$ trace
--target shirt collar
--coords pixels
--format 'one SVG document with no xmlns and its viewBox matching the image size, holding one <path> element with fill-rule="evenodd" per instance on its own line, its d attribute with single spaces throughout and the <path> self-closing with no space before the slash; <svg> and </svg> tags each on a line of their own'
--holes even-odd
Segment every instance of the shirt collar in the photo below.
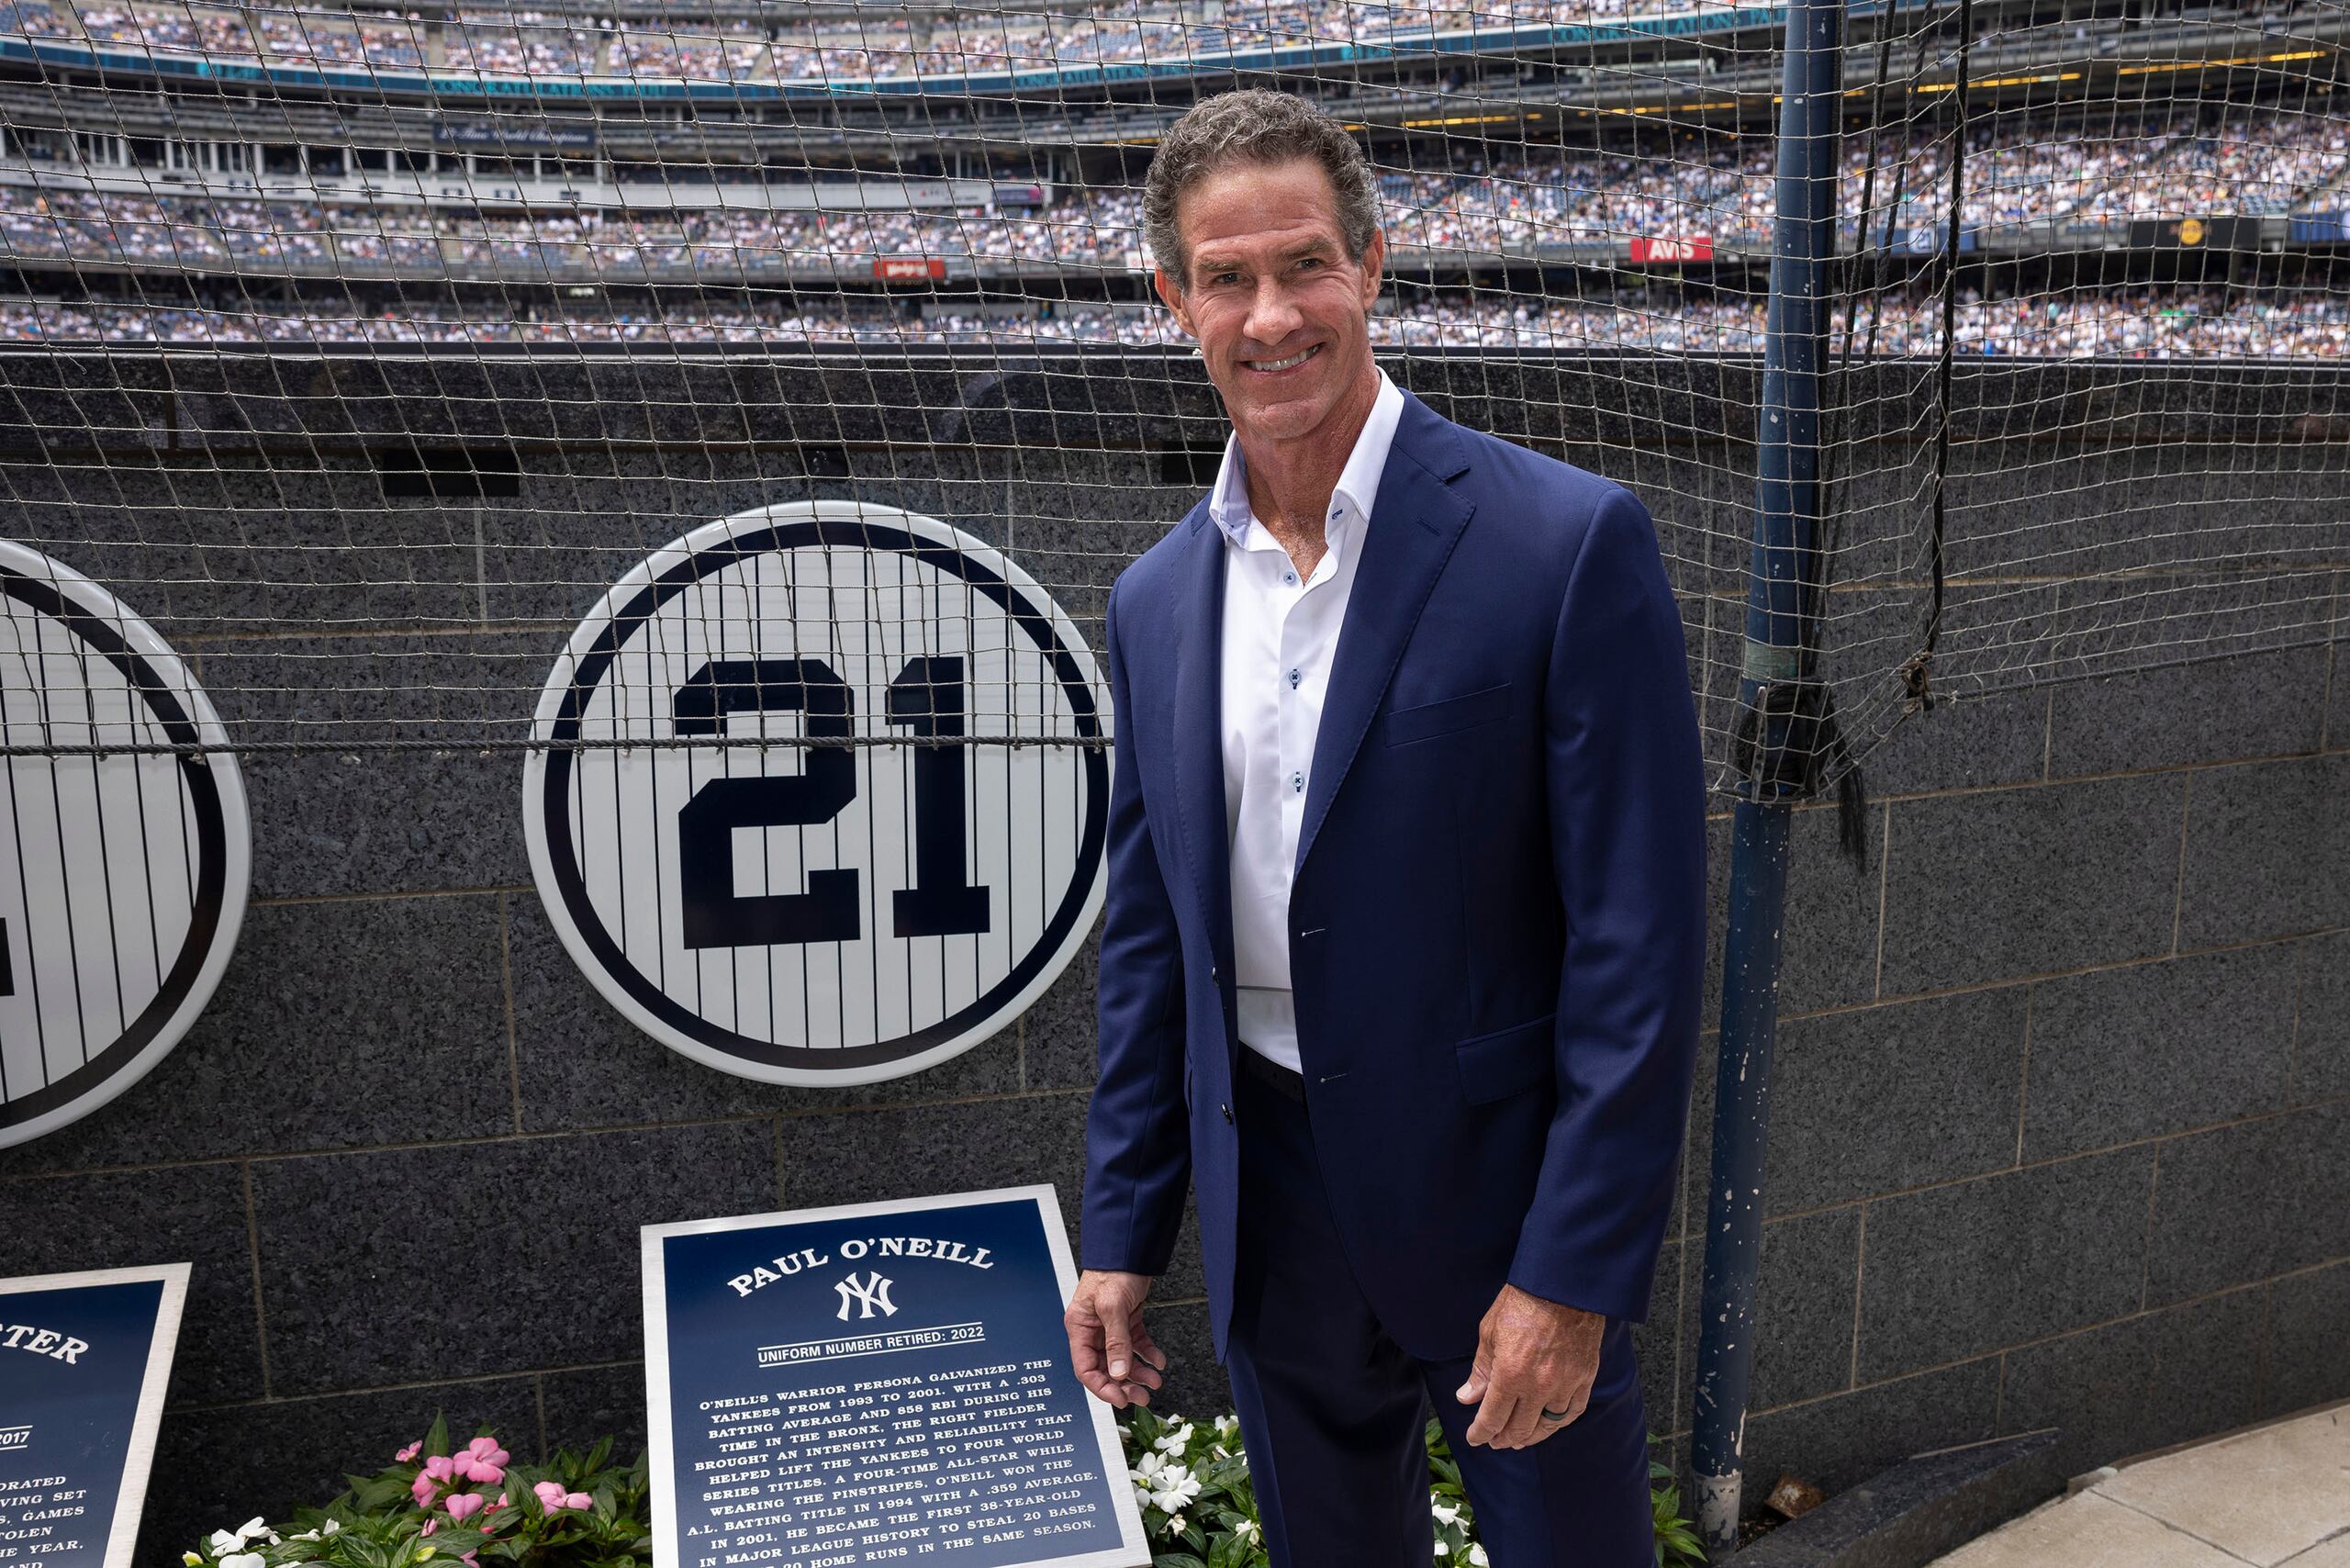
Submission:
<svg viewBox="0 0 2350 1568">
<path fill-rule="evenodd" d="M 1403 409 L 1403 393 L 1382 368 L 1377 370 L 1380 388 L 1371 409 L 1337 483 L 1332 500 L 1334 510 L 1348 504 L 1362 520 L 1370 517 Z M 1236 435 L 1230 435 L 1209 501 L 1210 515 L 1230 543 L 1242 544 L 1255 518 L 1248 498 L 1244 454 Z"/>
</svg>

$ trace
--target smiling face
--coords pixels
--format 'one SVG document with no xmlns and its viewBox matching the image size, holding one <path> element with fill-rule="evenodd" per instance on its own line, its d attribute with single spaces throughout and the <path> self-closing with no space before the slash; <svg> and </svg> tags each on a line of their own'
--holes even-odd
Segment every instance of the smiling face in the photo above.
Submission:
<svg viewBox="0 0 2350 1568">
<path fill-rule="evenodd" d="M 1179 222 L 1190 276 L 1181 289 L 1163 268 L 1156 274 L 1157 289 L 1181 324 L 1198 340 L 1206 366 L 1245 444 L 1307 440 L 1323 431 L 1357 428 L 1377 393 L 1366 314 L 1378 296 L 1384 241 L 1375 233 L 1360 261 L 1348 257 L 1332 181 L 1318 162 L 1300 160 L 1270 164 L 1239 163 L 1209 174 L 1182 194 Z"/>
</svg>

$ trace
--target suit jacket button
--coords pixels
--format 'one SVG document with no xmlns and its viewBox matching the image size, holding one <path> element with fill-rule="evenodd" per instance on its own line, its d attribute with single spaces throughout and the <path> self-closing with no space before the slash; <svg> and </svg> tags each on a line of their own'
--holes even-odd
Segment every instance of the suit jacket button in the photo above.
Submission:
<svg viewBox="0 0 2350 1568">
<path fill-rule="evenodd" d="M 1228 1103 L 1220 1103 L 1219 1108 L 1224 1119 L 1230 1125 L 1234 1120 L 1233 1114 Z"/>
<path fill-rule="evenodd" d="M 1210 969 L 1210 979 L 1212 983 L 1217 982 L 1219 979 L 1219 974 L 1217 967 L 1212 964 Z"/>
</svg>

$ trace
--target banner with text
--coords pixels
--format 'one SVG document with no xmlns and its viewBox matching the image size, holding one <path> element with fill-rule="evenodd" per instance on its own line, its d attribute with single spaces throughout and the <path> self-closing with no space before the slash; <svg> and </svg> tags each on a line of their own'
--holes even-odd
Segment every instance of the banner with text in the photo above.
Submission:
<svg viewBox="0 0 2350 1568">
<path fill-rule="evenodd" d="M 1042 1186 L 643 1228 L 649 1419 L 658 1568 L 753 1568 L 786 1562 L 835 1568 L 932 1557 L 967 1568 L 1133 1568 L 1150 1560 L 1113 1416 L 1075 1378 L 1061 1317 L 1076 1275 L 1054 1188 Z"/>
</svg>

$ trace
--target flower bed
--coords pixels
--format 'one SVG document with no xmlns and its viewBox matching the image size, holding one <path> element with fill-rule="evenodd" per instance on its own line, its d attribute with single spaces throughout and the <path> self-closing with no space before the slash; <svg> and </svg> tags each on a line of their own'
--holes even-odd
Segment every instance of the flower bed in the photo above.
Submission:
<svg viewBox="0 0 2350 1568">
<path fill-rule="evenodd" d="M 443 1568 L 453 1560 L 473 1568 L 648 1568 L 653 1552 L 646 1459 L 616 1465 L 610 1438 L 582 1455 L 565 1450 L 543 1465 L 516 1464 L 487 1428 L 465 1443 L 453 1444 L 445 1421 L 439 1422 L 370 1478 L 348 1474 L 349 1488 L 322 1507 L 301 1509 L 279 1529 L 256 1518 L 234 1530 L 218 1530 L 182 1558 L 187 1568 Z M 1237 1421 L 1229 1414 L 1201 1423 L 1143 1408 L 1127 1412 L 1119 1422 L 1125 1455 L 1157 1568 L 1265 1568 L 1268 1559 Z M 1434 1420 L 1427 1426 L 1436 1562 L 1488 1568 L 1456 1464 Z M 1704 1563 L 1700 1544 L 1684 1518 L 1668 1467 L 1651 1464 L 1659 1568 Z"/>
</svg>

